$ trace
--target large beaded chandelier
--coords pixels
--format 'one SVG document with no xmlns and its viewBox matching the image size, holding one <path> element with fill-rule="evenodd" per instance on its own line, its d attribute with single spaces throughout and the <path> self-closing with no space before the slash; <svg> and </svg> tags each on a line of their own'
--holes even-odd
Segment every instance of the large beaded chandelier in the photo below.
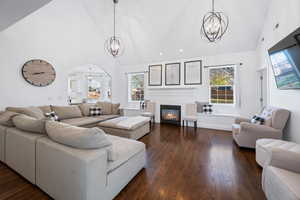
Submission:
<svg viewBox="0 0 300 200">
<path fill-rule="evenodd" d="M 216 12 L 215 9 L 214 0 L 212 0 L 212 11 L 207 13 L 203 18 L 202 22 L 201 31 L 201 35 L 210 42 L 216 42 L 222 39 L 228 28 L 229 20 L 227 16 L 222 12 Z"/>
<path fill-rule="evenodd" d="M 116 36 L 116 5 L 118 2 L 118 0 L 113 0 L 114 5 L 113 24 L 113 30 L 114 28 L 113 36 L 107 39 L 105 43 L 105 47 L 106 51 L 114 57 L 117 57 L 123 54 L 124 50 L 123 42 L 122 42 L 121 38 Z"/>
</svg>

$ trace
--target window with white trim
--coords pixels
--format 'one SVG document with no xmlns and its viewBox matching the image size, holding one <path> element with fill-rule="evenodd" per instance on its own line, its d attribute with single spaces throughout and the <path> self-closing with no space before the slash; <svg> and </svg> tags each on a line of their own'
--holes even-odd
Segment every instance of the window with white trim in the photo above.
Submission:
<svg viewBox="0 0 300 200">
<path fill-rule="evenodd" d="M 128 74 L 128 102 L 136 102 L 143 101 L 144 99 L 144 73 L 131 73 L 133 74 Z"/>
<path fill-rule="evenodd" d="M 225 66 L 223 67 L 210 68 L 209 70 L 210 86 L 209 88 L 210 92 L 210 103 L 213 104 L 224 104 L 231 105 L 235 104 L 235 67 L 237 66 Z"/>
</svg>

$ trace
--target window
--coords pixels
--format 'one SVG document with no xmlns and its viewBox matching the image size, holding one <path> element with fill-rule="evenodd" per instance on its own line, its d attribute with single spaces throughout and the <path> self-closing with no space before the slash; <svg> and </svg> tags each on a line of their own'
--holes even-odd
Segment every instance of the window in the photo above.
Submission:
<svg viewBox="0 0 300 200">
<path fill-rule="evenodd" d="M 129 102 L 142 101 L 144 100 L 144 73 L 135 73 L 133 74 L 128 74 L 128 100 Z"/>
<path fill-rule="evenodd" d="M 210 103 L 215 104 L 234 104 L 235 102 L 235 97 L 234 99 L 235 91 L 235 87 L 234 83 L 235 77 L 235 66 L 232 66 L 228 67 L 224 67 L 212 68 L 209 70 L 210 84 Z"/>
</svg>

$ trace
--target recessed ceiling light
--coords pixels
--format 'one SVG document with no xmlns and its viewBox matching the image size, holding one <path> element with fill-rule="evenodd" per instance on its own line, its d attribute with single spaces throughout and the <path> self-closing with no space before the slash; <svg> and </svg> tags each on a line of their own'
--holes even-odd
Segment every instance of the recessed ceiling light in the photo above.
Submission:
<svg viewBox="0 0 300 200">
<path fill-rule="evenodd" d="M 179 49 L 179 52 L 182 53 L 183 51 L 183 49 Z"/>
<path fill-rule="evenodd" d="M 161 52 L 158 54 L 161 56 L 164 54 Z"/>
</svg>

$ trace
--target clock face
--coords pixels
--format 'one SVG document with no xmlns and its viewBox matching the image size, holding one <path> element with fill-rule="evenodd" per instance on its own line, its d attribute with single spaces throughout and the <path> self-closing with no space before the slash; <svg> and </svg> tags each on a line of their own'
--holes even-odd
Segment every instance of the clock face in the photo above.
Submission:
<svg viewBox="0 0 300 200">
<path fill-rule="evenodd" d="M 49 85 L 54 82 L 55 78 L 56 78 L 56 74 L 55 70 L 52 65 L 45 61 L 41 60 L 30 60 L 23 65 L 22 70 L 22 74 L 25 80 L 29 83 L 35 86 L 42 87 L 48 86 Z"/>
</svg>

